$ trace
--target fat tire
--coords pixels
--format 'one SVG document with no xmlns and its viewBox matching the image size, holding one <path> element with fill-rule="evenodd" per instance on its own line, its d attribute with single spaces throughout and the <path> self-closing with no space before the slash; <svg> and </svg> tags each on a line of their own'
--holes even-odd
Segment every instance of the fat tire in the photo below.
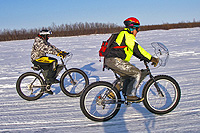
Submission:
<svg viewBox="0 0 200 133">
<path fill-rule="evenodd" d="M 60 81 L 60 87 L 63 93 L 68 96 L 71 97 L 80 97 L 80 96 L 82 93 L 85 87 L 89 85 L 89 81 L 88 77 L 85 72 L 80 69 L 76 68 L 73 68 L 69 69 L 62 74 Z M 81 91 L 77 93 L 72 93 L 65 89 L 64 82 L 64 80 L 68 74 L 70 74 L 71 73 L 79 73 L 84 78 L 85 82 L 85 84 Z"/>
<path fill-rule="evenodd" d="M 151 86 L 152 86 L 154 82 L 151 78 L 145 85 L 143 91 L 143 95 L 144 99 L 143 103 L 146 108 L 151 112 L 155 114 L 159 114 L 160 115 L 168 113 L 175 109 L 178 104 L 180 100 L 181 95 L 181 91 L 179 85 L 176 80 L 169 76 L 165 75 L 159 75 L 155 77 L 154 77 L 157 83 L 160 80 L 166 80 L 166 81 L 171 83 L 174 87 L 176 94 L 175 102 L 171 105 L 173 106 L 168 107 L 167 109 L 163 110 L 156 109 L 151 106 L 151 102 L 150 104 L 147 97 L 147 92 L 149 91 L 150 87 Z M 156 93 L 157 95 L 157 92 Z"/>
<path fill-rule="evenodd" d="M 33 97 L 31 97 L 24 95 L 24 94 L 21 89 L 20 84 L 21 86 L 21 83 L 25 77 L 29 76 L 33 76 L 37 78 L 38 80 L 39 78 L 39 80 L 41 84 L 41 85 L 45 85 L 45 83 L 43 79 L 39 74 L 32 72 L 27 72 L 23 74 L 18 78 L 18 79 L 16 83 L 16 88 L 17 92 L 19 95 L 19 96 L 28 101 L 33 101 L 38 99 L 43 95 L 44 91 L 43 92 L 42 87 L 40 93 L 37 95 Z"/>
<path fill-rule="evenodd" d="M 95 82 L 86 87 L 81 96 L 80 101 L 80 107 L 84 115 L 89 119 L 93 121 L 102 122 L 103 122 L 107 121 L 111 119 L 115 116 L 116 116 L 120 109 L 121 105 L 122 104 L 117 103 L 117 108 L 115 108 L 115 110 L 108 116 L 103 118 L 99 118 L 95 117 L 88 112 L 85 106 L 85 98 L 87 95 L 87 93 L 95 87 L 100 86 L 106 86 L 114 91 L 118 99 L 121 99 L 121 96 L 119 92 L 116 87 L 113 87 L 113 85 L 111 83 L 103 81 L 99 81 Z"/>
</svg>

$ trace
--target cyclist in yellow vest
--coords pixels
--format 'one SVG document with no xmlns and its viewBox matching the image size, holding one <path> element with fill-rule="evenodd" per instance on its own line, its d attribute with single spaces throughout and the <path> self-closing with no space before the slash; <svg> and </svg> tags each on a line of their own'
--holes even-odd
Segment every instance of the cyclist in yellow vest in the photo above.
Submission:
<svg viewBox="0 0 200 133">
<path fill-rule="evenodd" d="M 31 62 L 36 66 L 40 66 L 44 71 L 43 70 L 43 75 L 45 79 L 46 84 L 50 86 L 51 84 L 55 83 L 59 83 L 59 82 L 56 78 L 57 66 L 57 62 L 58 62 L 56 58 L 54 58 L 46 56 L 46 54 L 51 54 L 55 55 L 60 56 L 63 58 L 69 53 L 64 52 L 57 48 L 53 45 L 48 42 L 49 36 L 49 35 L 53 33 L 49 30 L 41 30 L 38 35 L 35 39 L 35 41 L 32 48 L 31 57 Z M 48 89 L 47 92 L 47 93 L 52 94 L 54 93 L 52 91 Z"/>
<path fill-rule="evenodd" d="M 136 67 L 129 62 L 132 56 L 133 55 L 141 60 L 145 60 L 145 61 L 154 63 L 155 68 L 156 67 L 160 59 L 153 57 L 144 49 L 139 45 L 135 38 L 140 29 L 140 23 L 138 19 L 133 17 L 130 17 L 124 21 L 125 26 L 126 26 L 119 34 L 116 39 L 111 45 L 111 47 L 116 47 L 111 49 L 107 55 L 106 53 L 105 60 L 105 65 L 110 68 L 114 70 L 116 72 L 122 77 L 123 81 L 123 88 L 122 92 L 126 94 L 127 96 L 127 100 L 130 101 L 142 101 L 143 99 L 136 96 L 136 89 L 139 85 L 140 80 L 142 72 Z"/>
</svg>

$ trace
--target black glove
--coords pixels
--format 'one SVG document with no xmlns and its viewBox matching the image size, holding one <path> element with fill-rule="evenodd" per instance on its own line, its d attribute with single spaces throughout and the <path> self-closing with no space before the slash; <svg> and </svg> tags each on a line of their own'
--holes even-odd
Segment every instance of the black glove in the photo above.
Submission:
<svg viewBox="0 0 200 133">
<path fill-rule="evenodd" d="M 159 58 L 152 57 L 151 62 L 152 62 L 152 66 L 153 64 L 155 68 L 159 62 Z"/>
<path fill-rule="evenodd" d="M 68 54 L 69 56 L 69 53 L 64 51 L 62 51 L 56 55 L 59 56 L 63 58 L 65 58 Z"/>
</svg>

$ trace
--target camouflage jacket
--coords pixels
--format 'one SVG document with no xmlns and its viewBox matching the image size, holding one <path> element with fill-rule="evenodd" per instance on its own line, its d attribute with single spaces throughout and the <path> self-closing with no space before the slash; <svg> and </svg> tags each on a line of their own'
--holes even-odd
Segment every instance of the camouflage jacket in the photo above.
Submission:
<svg viewBox="0 0 200 133">
<path fill-rule="evenodd" d="M 33 60 L 40 58 L 42 56 L 46 56 L 46 54 L 51 54 L 56 55 L 62 50 L 60 50 L 53 45 L 52 45 L 48 42 L 47 42 L 41 38 L 40 37 L 36 37 L 35 40 L 35 41 L 32 48 L 31 57 L 31 61 L 35 61 Z"/>
</svg>

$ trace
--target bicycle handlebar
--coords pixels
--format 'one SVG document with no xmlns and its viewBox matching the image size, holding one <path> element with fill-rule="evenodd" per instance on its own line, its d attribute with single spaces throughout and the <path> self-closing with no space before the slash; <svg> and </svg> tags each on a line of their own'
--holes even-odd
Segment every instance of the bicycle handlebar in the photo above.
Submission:
<svg viewBox="0 0 200 133">
<path fill-rule="evenodd" d="M 60 57 L 61 62 L 64 64 L 67 63 L 72 57 L 73 55 L 70 51 L 69 54 L 67 54 L 64 58 Z"/>
</svg>

